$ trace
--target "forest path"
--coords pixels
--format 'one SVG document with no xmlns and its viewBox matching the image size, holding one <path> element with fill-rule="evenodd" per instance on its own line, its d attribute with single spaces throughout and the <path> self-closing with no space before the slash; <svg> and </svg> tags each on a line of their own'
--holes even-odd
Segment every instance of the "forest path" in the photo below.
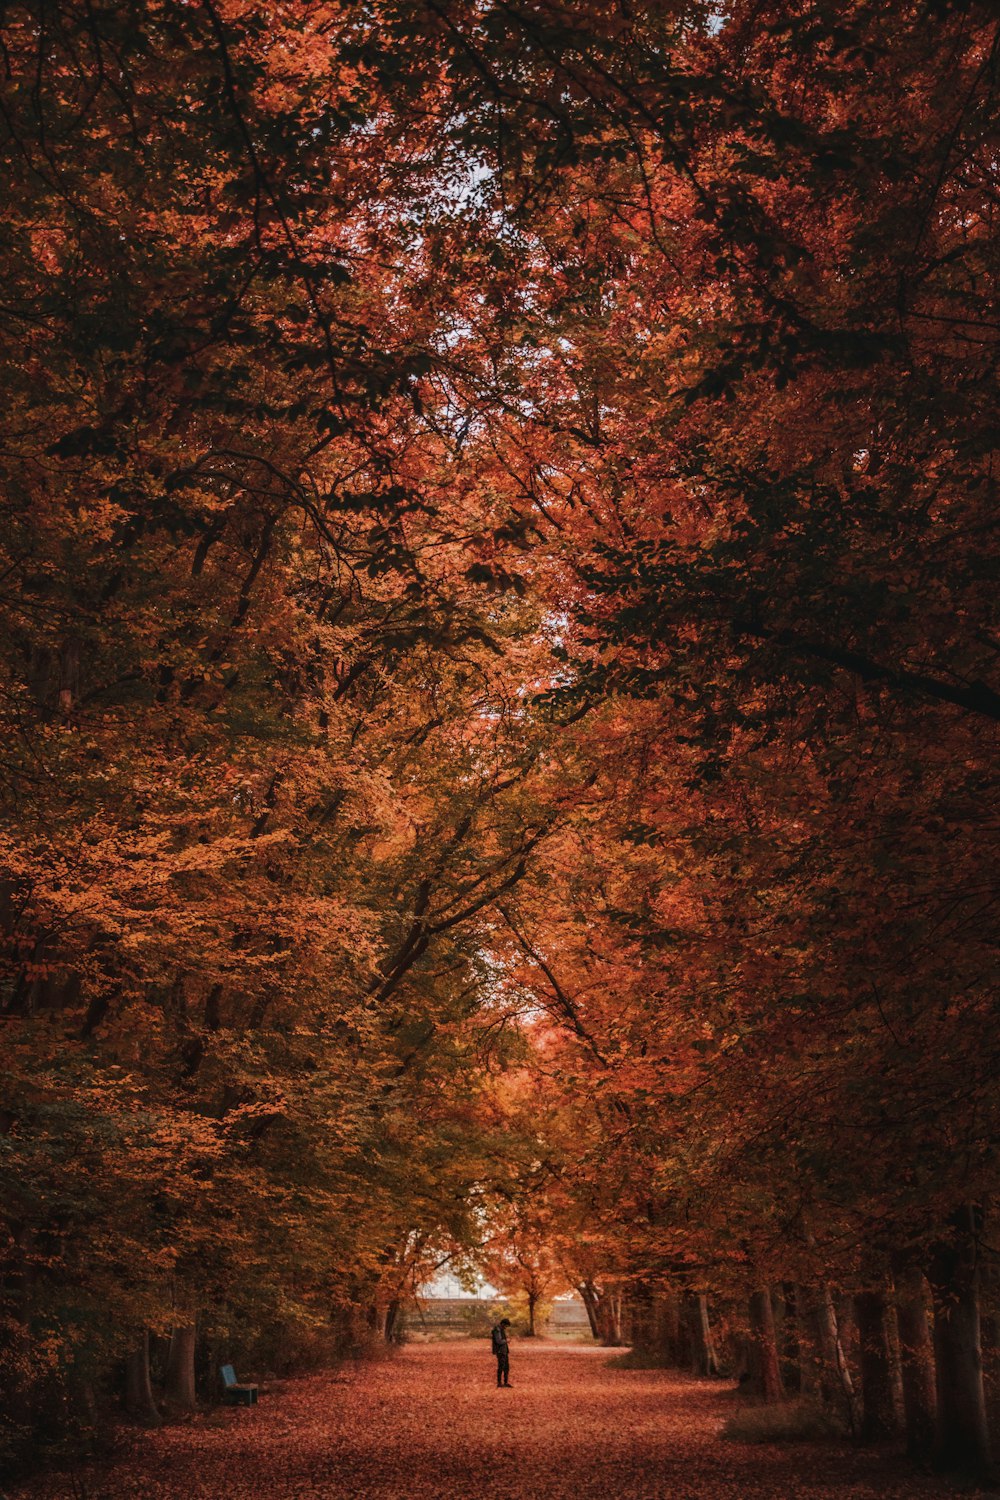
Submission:
<svg viewBox="0 0 1000 1500">
<path fill-rule="evenodd" d="M 837 1445 L 751 1446 L 719 1439 L 719 1427 L 739 1401 L 729 1384 L 701 1381 L 669 1371 L 629 1371 L 610 1366 L 607 1350 L 576 1345 L 512 1343 L 512 1389 L 497 1392 L 487 1340 L 410 1345 L 392 1359 L 283 1383 L 252 1409 L 216 1411 L 191 1423 L 137 1436 L 129 1454 L 110 1467 L 93 1467 L 81 1475 L 87 1500 L 333 1500 L 477 1500 L 494 1495 L 510 1500 L 802 1500 L 835 1496 L 842 1500 L 910 1500 L 951 1495 L 954 1490 L 913 1474 L 892 1454 Z M 10 1493 L 37 1500 L 62 1500 L 74 1493 L 66 1477 L 52 1476 Z"/>
</svg>

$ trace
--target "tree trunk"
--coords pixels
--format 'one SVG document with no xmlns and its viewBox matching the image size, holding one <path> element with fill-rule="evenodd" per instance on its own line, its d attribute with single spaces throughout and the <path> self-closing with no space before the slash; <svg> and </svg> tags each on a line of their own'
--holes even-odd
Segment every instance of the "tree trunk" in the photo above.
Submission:
<svg viewBox="0 0 1000 1500">
<path fill-rule="evenodd" d="M 621 1321 L 622 1305 L 621 1293 L 609 1292 L 603 1294 L 599 1300 L 597 1310 L 601 1341 L 608 1347 L 620 1347 L 622 1343 Z"/>
<path fill-rule="evenodd" d="M 840 1339 L 833 1299 L 829 1286 L 825 1283 L 808 1298 L 804 1311 L 817 1353 L 819 1365 L 819 1388 L 824 1400 L 844 1414 L 853 1434 L 857 1427 L 856 1398 L 853 1382 Z"/>
<path fill-rule="evenodd" d="M 763 1288 L 752 1293 L 749 1300 L 750 1346 L 750 1373 L 753 1389 L 769 1404 L 780 1402 L 784 1396 L 780 1369 L 773 1309 L 769 1289 Z"/>
<path fill-rule="evenodd" d="M 859 1354 L 859 1339 L 853 1293 L 849 1294 L 844 1293 L 834 1299 L 834 1306 L 840 1349 L 845 1367 L 850 1374 L 855 1396 L 855 1411 L 860 1421 L 860 1391 L 858 1387 L 858 1376 L 860 1367 Z"/>
<path fill-rule="evenodd" d="M 672 1294 L 666 1294 L 656 1298 L 657 1348 L 668 1363 L 676 1367 L 683 1364 L 680 1305 L 676 1296 Z"/>
<path fill-rule="evenodd" d="M 936 1422 L 936 1397 L 934 1355 L 927 1309 L 927 1288 L 921 1269 L 900 1256 L 894 1259 L 897 1317 L 900 1345 L 905 1433 L 908 1453 L 915 1460 L 925 1463 L 933 1454 Z"/>
<path fill-rule="evenodd" d="M 183 1410 L 194 1410 L 196 1406 L 195 1375 L 194 1358 L 195 1354 L 196 1330 L 193 1324 L 175 1326 L 171 1333 L 167 1362 L 165 1384 L 165 1394 L 172 1406 Z"/>
<path fill-rule="evenodd" d="M 796 1284 L 795 1291 L 798 1331 L 799 1387 L 800 1392 L 812 1398 L 822 1396 L 822 1358 L 817 1336 L 813 1305 L 816 1294 L 801 1284 Z"/>
<path fill-rule="evenodd" d="M 798 1325 L 799 1316 L 797 1290 L 793 1282 L 783 1282 L 781 1289 L 783 1312 L 779 1339 L 780 1353 L 780 1367 L 783 1387 L 786 1391 L 797 1392 L 802 1388 L 801 1352 Z"/>
<path fill-rule="evenodd" d="M 394 1298 L 390 1302 L 386 1311 L 384 1330 L 384 1336 L 387 1343 L 393 1342 L 398 1322 L 400 1309 L 400 1302 L 398 1298 Z"/>
<path fill-rule="evenodd" d="M 864 1441 L 878 1441 L 893 1436 L 898 1429 L 894 1395 L 892 1360 L 888 1330 L 888 1309 L 885 1291 L 878 1287 L 860 1292 L 855 1299 L 855 1313 L 858 1327 L 863 1411 L 861 1434 Z"/>
<path fill-rule="evenodd" d="M 528 1337 L 535 1337 L 535 1311 L 537 1300 L 537 1293 L 532 1292 L 528 1292 Z"/>
<path fill-rule="evenodd" d="M 709 1318 L 706 1293 L 686 1292 L 685 1297 L 686 1322 L 689 1328 L 691 1352 L 691 1367 L 693 1375 L 718 1376 L 718 1367 Z"/>
<path fill-rule="evenodd" d="M 655 1352 L 657 1344 L 656 1329 L 656 1312 L 653 1296 L 649 1286 L 638 1286 L 629 1301 L 628 1312 L 629 1323 L 628 1336 L 628 1343 L 651 1354 Z"/>
<path fill-rule="evenodd" d="M 997 1418 L 998 1378 L 1000 1371 L 1000 1266 L 995 1249 L 995 1235 L 1000 1229 L 995 1200 L 991 1200 L 984 1205 L 983 1222 L 983 1242 L 980 1247 L 979 1274 L 979 1293 L 982 1353 L 987 1405 L 992 1424 Z"/>
<path fill-rule="evenodd" d="M 148 1329 L 143 1331 L 137 1346 L 126 1356 L 125 1369 L 125 1405 L 129 1415 L 146 1426 L 155 1427 L 160 1425 L 161 1417 L 154 1400 L 150 1373 Z"/>
<path fill-rule="evenodd" d="M 584 1304 L 594 1339 L 599 1341 L 601 1337 L 601 1331 L 598 1316 L 598 1301 L 596 1292 L 591 1283 L 586 1282 L 577 1287 Z"/>
<path fill-rule="evenodd" d="M 936 1245 L 928 1273 L 934 1301 L 934 1341 L 937 1399 L 937 1460 L 943 1468 L 988 1477 L 992 1467 L 982 1368 L 977 1241 L 980 1213 L 974 1205 L 966 1205 L 952 1218 L 953 1237 Z"/>
</svg>

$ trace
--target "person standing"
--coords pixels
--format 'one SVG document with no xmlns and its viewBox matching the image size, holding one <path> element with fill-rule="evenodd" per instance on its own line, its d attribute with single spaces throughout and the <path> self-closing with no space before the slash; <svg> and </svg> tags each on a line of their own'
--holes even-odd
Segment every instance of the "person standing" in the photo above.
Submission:
<svg viewBox="0 0 1000 1500">
<path fill-rule="evenodd" d="M 510 1326 L 510 1320 L 504 1317 L 491 1329 L 492 1351 L 497 1360 L 497 1387 L 509 1387 L 509 1347 L 507 1330 Z"/>
</svg>

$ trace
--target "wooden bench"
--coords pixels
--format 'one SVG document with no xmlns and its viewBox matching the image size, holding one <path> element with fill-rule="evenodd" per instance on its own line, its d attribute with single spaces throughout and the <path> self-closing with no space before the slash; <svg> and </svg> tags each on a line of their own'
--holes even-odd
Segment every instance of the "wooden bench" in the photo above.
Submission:
<svg viewBox="0 0 1000 1500">
<path fill-rule="evenodd" d="M 224 1400 L 229 1404 L 250 1406 L 258 1403 L 258 1388 L 256 1384 L 244 1384 L 238 1383 L 233 1365 L 227 1364 L 220 1367 L 220 1373 L 223 1385 L 223 1392 Z"/>
</svg>

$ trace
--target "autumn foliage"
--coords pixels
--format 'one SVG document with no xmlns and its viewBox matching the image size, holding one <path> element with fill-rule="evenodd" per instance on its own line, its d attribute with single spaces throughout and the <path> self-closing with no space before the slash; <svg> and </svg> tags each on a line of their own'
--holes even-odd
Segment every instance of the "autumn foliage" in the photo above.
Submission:
<svg viewBox="0 0 1000 1500">
<path fill-rule="evenodd" d="M 985 0 L 713 5 L 391 0 L 252 6 L 237 0 L 60 3 L 5 9 L 0 145 L 10 195 L 0 237 L 7 421 L 0 451 L 3 799 L 0 1306 L 6 1460 L 100 1432 L 109 1402 L 150 1423 L 210 1395 L 219 1362 L 288 1370 L 397 1331 L 405 1301 L 446 1255 L 512 1276 L 530 1300 L 577 1287 L 599 1338 L 744 1381 L 768 1402 L 805 1392 L 859 1437 L 905 1434 L 912 1454 L 987 1472 L 997 1327 L 996 747 L 1000 694 L 996 676 L 997 18 Z"/>
</svg>

